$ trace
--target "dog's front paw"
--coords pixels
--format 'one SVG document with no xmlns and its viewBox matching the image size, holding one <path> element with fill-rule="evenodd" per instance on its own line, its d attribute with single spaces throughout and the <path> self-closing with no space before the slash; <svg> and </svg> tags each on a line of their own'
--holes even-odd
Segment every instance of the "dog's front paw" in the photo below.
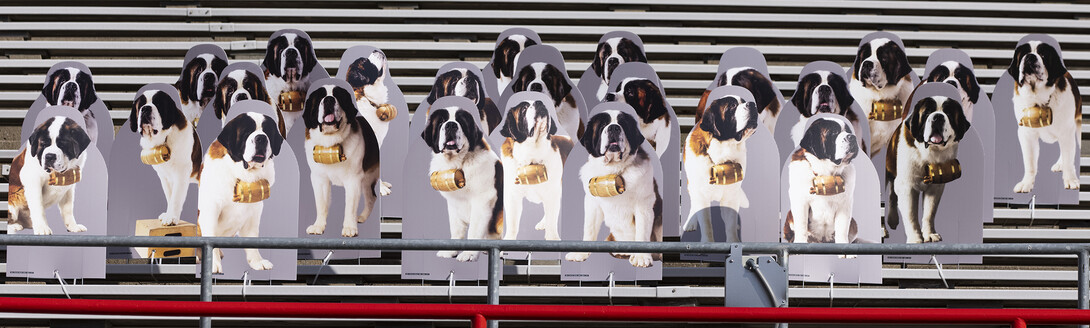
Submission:
<svg viewBox="0 0 1090 328">
<path fill-rule="evenodd" d="M 354 224 L 352 225 L 347 225 L 342 228 L 342 236 L 345 237 L 356 237 L 358 234 L 358 229 Z"/>
<path fill-rule="evenodd" d="M 1080 187 L 1080 182 L 1078 176 L 1077 176 L 1073 174 L 1072 177 L 1068 177 L 1065 173 L 1064 180 L 1064 185 L 1065 189 L 1074 190 L 1078 190 Z"/>
<path fill-rule="evenodd" d="M 250 260 L 248 262 L 251 268 L 257 270 L 269 270 L 273 268 L 273 264 L 269 261 L 262 258 Z"/>
<path fill-rule="evenodd" d="M 461 262 L 475 262 L 477 259 L 480 253 L 479 251 L 466 251 L 461 253 L 457 256 L 457 260 Z"/>
<path fill-rule="evenodd" d="M 392 184 L 388 183 L 390 182 L 380 181 L 379 188 L 379 194 L 382 196 L 388 196 L 393 193 L 392 192 Z"/>
<path fill-rule="evenodd" d="M 74 224 L 70 224 L 66 225 L 66 229 L 70 232 L 75 232 L 73 233 L 79 232 L 83 232 L 87 231 L 87 229 L 84 225 L 80 224 L 72 223 Z"/>
<path fill-rule="evenodd" d="M 221 261 L 214 261 L 213 266 L 212 273 L 223 273 L 223 271 Z"/>
<path fill-rule="evenodd" d="M 699 225 L 697 221 L 697 220 L 696 220 L 691 219 L 687 220 L 684 226 L 684 231 L 688 232 L 695 231 L 696 231 Z"/>
<path fill-rule="evenodd" d="M 318 235 L 319 235 L 323 234 L 325 229 L 325 225 L 311 224 L 313 225 L 308 226 L 306 230 L 307 234 Z"/>
<path fill-rule="evenodd" d="M 629 261 L 632 266 L 642 268 L 650 267 L 652 265 L 653 261 L 651 254 L 645 253 L 637 253 L 629 255 Z"/>
<path fill-rule="evenodd" d="M 458 251 L 441 251 L 437 252 L 436 256 L 442 258 L 453 258 L 457 256 L 458 255 Z"/>
<path fill-rule="evenodd" d="M 8 225 L 8 231 L 20 231 L 24 229 L 24 228 L 21 224 L 15 223 L 13 223 Z"/>
<path fill-rule="evenodd" d="M 838 255 L 838 258 L 843 259 L 853 259 L 857 258 L 857 255 Z"/>
<path fill-rule="evenodd" d="M 924 241 L 923 236 L 918 234 L 911 234 L 911 233 L 906 236 L 906 243 L 913 244 L 923 243 Z"/>
<path fill-rule="evenodd" d="M 159 218 L 161 225 L 166 226 L 173 226 L 179 223 L 179 218 L 173 216 L 167 213 L 162 213 L 159 217 Z"/>
<path fill-rule="evenodd" d="M 923 241 L 926 242 L 938 242 L 942 241 L 940 234 L 936 233 L 931 233 L 924 236 Z"/>
<path fill-rule="evenodd" d="M 590 253 L 583 253 L 574 252 L 566 254 L 565 258 L 567 261 L 578 262 L 582 262 L 586 260 L 590 255 Z"/>
<path fill-rule="evenodd" d="M 1035 181 L 1032 179 L 1024 179 L 1013 188 L 1014 193 L 1027 193 L 1033 190 Z"/>
<path fill-rule="evenodd" d="M 546 228 L 546 221 L 543 217 L 535 226 L 535 230 L 545 230 Z"/>
<path fill-rule="evenodd" d="M 38 225 L 33 228 L 33 233 L 36 235 L 51 235 L 53 234 L 52 230 L 48 226 L 42 225 Z"/>
<path fill-rule="evenodd" d="M 356 218 L 356 223 L 363 223 L 367 221 L 368 220 L 368 216 L 358 215 Z"/>
<path fill-rule="evenodd" d="M 1063 163 L 1062 159 L 1059 159 L 1052 165 L 1051 170 L 1053 172 L 1062 172 Z"/>
</svg>

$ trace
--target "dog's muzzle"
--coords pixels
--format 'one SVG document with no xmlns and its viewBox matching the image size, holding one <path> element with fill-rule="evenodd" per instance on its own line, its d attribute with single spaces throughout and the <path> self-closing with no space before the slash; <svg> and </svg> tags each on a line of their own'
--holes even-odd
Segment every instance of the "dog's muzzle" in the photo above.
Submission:
<svg viewBox="0 0 1090 328">
<path fill-rule="evenodd" d="M 625 182 L 622 176 L 615 174 L 611 174 L 607 175 L 591 178 L 587 186 L 590 194 L 596 197 L 610 197 L 619 195 L 625 193 Z"/>
<path fill-rule="evenodd" d="M 334 164 L 342 162 L 347 159 L 341 144 L 337 144 L 333 146 L 321 146 L 317 145 L 313 147 L 312 154 L 314 162 L 321 164 Z"/>
<path fill-rule="evenodd" d="M 830 196 L 839 194 L 845 192 L 845 184 L 842 176 L 838 175 L 834 175 L 830 176 L 817 176 L 813 178 L 810 193 L 815 195 L 826 196 Z"/>
<path fill-rule="evenodd" d="M 303 103 L 305 100 L 305 98 L 300 91 L 285 91 L 280 93 L 279 98 L 279 102 L 278 106 L 281 111 L 288 112 L 295 112 L 303 110 Z"/>
<path fill-rule="evenodd" d="M 1022 118 L 1017 125 L 1032 128 L 1038 128 L 1052 125 L 1053 117 L 1051 108 L 1046 106 L 1033 106 L 1022 109 Z"/>
<path fill-rule="evenodd" d="M 711 167 L 710 172 L 709 184 L 716 185 L 730 185 L 742 181 L 744 177 L 742 165 L 735 162 L 725 162 L 727 163 L 718 164 Z"/>
<path fill-rule="evenodd" d="M 143 151 L 142 150 L 140 157 L 141 162 L 148 165 L 156 165 L 164 163 L 170 160 L 171 156 L 171 151 L 169 147 L 165 145 L 159 145 Z"/>
<path fill-rule="evenodd" d="M 927 171 L 927 175 L 923 176 L 923 183 L 928 184 L 943 184 L 951 182 L 961 177 L 962 175 L 962 170 L 959 162 L 956 158 L 949 161 L 941 163 L 930 163 L 926 164 Z"/>
<path fill-rule="evenodd" d="M 59 172 L 55 171 L 51 173 L 48 182 L 49 185 L 54 186 L 66 186 L 71 185 L 77 183 L 81 180 L 81 171 L 79 167 L 77 167 L 64 171 Z"/>
<path fill-rule="evenodd" d="M 548 181 L 548 174 L 545 166 L 541 164 L 531 164 L 518 168 L 516 177 L 515 184 L 526 185 L 536 185 Z"/>
<path fill-rule="evenodd" d="M 872 108 L 868 116 L 868 120 L 885 121 L 892 121 L 901 119 L 903 112 L 903 104 L 899 101 L 895 99 L 884 99 L 872 103 Z"/>
<path fill-rule="evenodd" d="M 262 201 L 270 197 L 271 191 L 270 185 L 268 181 L 263 179 L 253 182 L 248 182 L 237 180 L 234 187 L 233 202 L 238 203 L 254 203 Z"/>
<path fill-rule="evenodd" d="M 465 187 L 466 183 L 464 172 L 460 169 L 452 169 L 448 170 L 432 172 L 430 176 L 430 183 L 433 189 L 443 192 L 447 192 L 459 190 Z"/>
</svg>

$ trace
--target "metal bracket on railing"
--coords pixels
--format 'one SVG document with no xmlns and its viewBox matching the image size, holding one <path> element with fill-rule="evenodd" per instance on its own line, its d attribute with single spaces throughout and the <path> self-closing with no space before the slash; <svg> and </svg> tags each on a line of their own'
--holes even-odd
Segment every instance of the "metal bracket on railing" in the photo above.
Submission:
<svg viewBox="0 0 1090 328">
<path fill-rule="evenodd" d="M 609 302 L 610 305 L 613 305 L 613 288 L 615 287 L 614 272 L 610 271 L 608 275 L 607 295 Z"/>
<path fill-rule="evenodd" d="M 835 273 L 830 273 L 828 280 L 829 282 L 829 306 L 831 307 L 833 306 L 834 294 L 834 281 Z"/>
<path fill-rule="evenodd" d="M 452 299 L 453 295 L 453 290 L 455 286 L 454 270 L 451 270 L 448 276 L 449 283 L 448 290 L 448 303 L 453 303 Z"/>
<path fill-rule="evenodd" d="M 334 251 L 330 250 L 324 258 L 315 275 L 313 280 L 312 285 L 316 285 L 318 278 L 320 275 L 323 268 L 327 266 L 330 261 Z"/>
<path fill-rule="evenodd" d="M 59 271 L 55 270 L 54 271 L 54 276 L 58 281 L 62 290 L 62 291 L 68 299 L 72 299 L 66 287 L 66 284 L 63 279 L 59 274 Z"/>
<path fill-rule="evenodd" d="M 935 255 L 931 255 L 931 261 L 935 264 L 939 277 L 944 285 L 944 287 L 948 289 L 951 288 L 944 276 L 943 272 L 942 265 L 937 259 Z"/>
</svg>

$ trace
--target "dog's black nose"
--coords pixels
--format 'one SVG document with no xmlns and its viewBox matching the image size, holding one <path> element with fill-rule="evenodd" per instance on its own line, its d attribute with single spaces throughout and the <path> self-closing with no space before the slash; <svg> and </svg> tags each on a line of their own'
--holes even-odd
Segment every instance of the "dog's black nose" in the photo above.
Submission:
<svg viewBox="0 0 1090 328">
<path fill-rule="evenodd" d="M 201 89 L 202 93 L 207 93 L 211 94 L 213 92 L 217 78 L 215 74 L 211 72 L 207 72 L 202 75 L 203 81 L 203 85 L 199 86 Z"/>
<path fill-rule="evenodd" d="M 606 151 L 621 151 L 620 143 L 622 136 L 623 131 L 619 125 L 613 124 L 606 127 L 607 140 L 607 144 Z"/>
<path fill-rule="evenodd" d="M 69 102 L 73 101 L 77 98 L 78 86 L 75 82 L 70 81 L 65 83 L 64 93 L 61 98 L 62 102 Z"/>
<path fill-rule="evenodd" d="M 817 87 L 817 99 L 815 100 L 817 103 L 817 112 L 833 112 L 832 103 L 832 97 L 833 91 L 831 86 L 827 85 L 821 85 Z"/>
<path fill-rule="evenodd" d="M 285 51 L 284 58 L 284 68 L 298 68 L 298 64 L 300 55 L 299 51 L 293 48 L 290 48 Z"/>
<path fill-rule="evenodd" d="M 251 99 L 247 93 L 237 93 L 234 98 L 235 102 Z"/>
<path fill-rule="evenodd" d="M 459 130 L 459 125 L 455 122 L 449 121 L 444 124 L 445 137 L 443 140 L 446 142 L 442 145 L 446 149 L 457 149 L 457 145 L 456 142 L 457 138 L 457 134 Z"/>
<path fill-rule="evenodd" d="M 542 84 L 540 83 L 534 82 L 536 83 L 532 83 L 529 88 L 530 91 L 540 92 L 544 89 Z"/>
<path fill-rule="evenodd" d="M 957 81 L 953 80 L 947 80 L 949 81 L 945 81 L 945 83 L 949 84 L 955 87 L 956 88 L 960 88 Z"/>
<path fill-rule="evenodd" d="M 608 102 L 616 101 L 617 99 L 616 94 L 612 93 L 607 93 L 604 100 Z"/>
<path fill-rule="evenodd" d="M 254 137 L 254 146 L 255 154 L 252 160 L 259 163 L 263 162 L 267 159 L 265 155 L 268 145 L 269 141 L 267 135 L 261 134 Z"/>
<path fill-rule="evenodd" d="M 607 61 L 607 65 L 608 69 L 606 73 L 606 79 L 609 79 L 616 67 L 620 65 L 620 60 L 617 58 L 609 58 Z"/>
<path fill-rule="evenodd" d="M 852 134 L 848 134 L 845 138 L 846 141 L 849 142 L 850 145 L 854 145 L 857 143 L 857 139 L 856 135 Z"/>
<path fill-rule="evenodd" d="M 46 168 L 50 168 L 53 166 L 57 159 L 56 155 L 52 153 L 49 153 L 44 155 L 44 165 Z"/>
</svg>

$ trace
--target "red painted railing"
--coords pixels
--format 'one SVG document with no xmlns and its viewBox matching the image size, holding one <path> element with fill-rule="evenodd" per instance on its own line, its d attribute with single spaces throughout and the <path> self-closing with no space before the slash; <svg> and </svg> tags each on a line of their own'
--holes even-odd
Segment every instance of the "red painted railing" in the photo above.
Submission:
<svg viewBox="0 0 1090 328">
<path fill-rule="evenodd" d="M 450 319 L 471 321 L 474 327 L 485 327 L 485 320 L 554 321 L 671 322 L 820 323 L 907 324 L 1007 324 L 1017 328 L 1025 327 L 1027 323 L 1036 324 L 1090 324 L 1090 310 L 1044 309 L 934 309 L 912 308 L 744 308 L 708 307 L 607 306 L 428 304 L 318 303 L 292 302 L 218 302 L 106 300 L 25 298 L 0 297 L 0 312 L 99 315 L 247 317 L 280 318 L 346 318 L 369 319 Z"/>
</svg>

